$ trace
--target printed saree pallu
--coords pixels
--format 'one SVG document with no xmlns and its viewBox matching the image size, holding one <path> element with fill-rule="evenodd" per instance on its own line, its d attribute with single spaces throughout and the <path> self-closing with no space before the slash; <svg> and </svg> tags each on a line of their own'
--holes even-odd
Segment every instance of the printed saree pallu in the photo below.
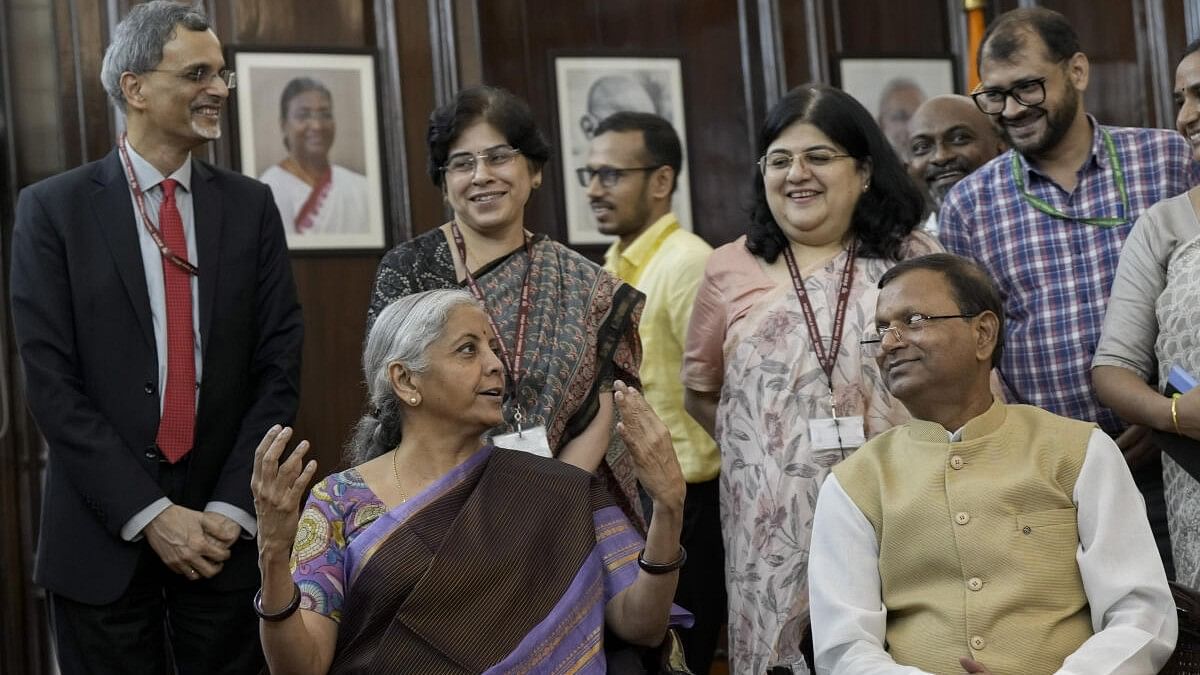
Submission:
<svg viewBox="0 0 1200 675">
<path fill-rule="evenodd" d="M 637 578 L 636 557 L 643 543 L 598 480 L 575 467 L 515 451 L 485 448 L 418 496 L 381 517 L 349 545 L 346 562 L 347 595 L 332 672 L 493 673 L 604 672 L 603 633 L 605 604 Z"/>
</svg>

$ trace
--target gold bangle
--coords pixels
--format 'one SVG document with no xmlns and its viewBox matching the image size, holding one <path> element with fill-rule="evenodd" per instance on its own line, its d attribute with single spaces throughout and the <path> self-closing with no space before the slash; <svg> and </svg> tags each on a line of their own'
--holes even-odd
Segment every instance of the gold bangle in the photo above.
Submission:
<svg viewBox="0 0 1200 675">
<path fill-rule="evenodd" d="M 1182 435 L 1179 425 L 1177 411 L 1177 402 L 1181 395 L 1182 394 L 1177 393 L 1172 396 L 1171 405 L 1171 412 L 1172 420 L 1175 432 L 1178 435 Z"/>
</svg>

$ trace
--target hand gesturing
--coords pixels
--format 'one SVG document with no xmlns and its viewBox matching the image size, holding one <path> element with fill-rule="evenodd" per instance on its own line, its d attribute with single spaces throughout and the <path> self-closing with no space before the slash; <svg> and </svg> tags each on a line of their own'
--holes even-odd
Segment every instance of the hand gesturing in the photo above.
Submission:
<svg viewBox="0 0 1200 675">
<path fill-rule="evenodd" d="M 292 429 L 276 425 L 267 432 L 255 451 L 251 485 L 258 523 L 258 537 L 260 552 L 267 548 L 274 548 L 281 551 L 290 551 L 298 526 L 300 503 L 305 491 L 317 468 L 315 459 L 304 463 L 304 456 L 310 448 L 308 441 L 301 441 L 287 459 L 281 463 L 279 459 L 292 436 Z"/>
</svg>

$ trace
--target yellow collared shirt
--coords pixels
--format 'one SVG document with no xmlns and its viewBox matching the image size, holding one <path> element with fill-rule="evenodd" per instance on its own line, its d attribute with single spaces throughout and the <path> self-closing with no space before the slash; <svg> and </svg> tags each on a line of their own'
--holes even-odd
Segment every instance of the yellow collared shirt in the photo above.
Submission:
<svg viewBox="0 0 1200 675">
<path fill-rule="evenodd" d="M 681 228 L 675 215 L 668 212 L 623 250 L 618 250 L 618 242 L 614 242 L 605 253 L 605 269 L 644 293 L 646 301 L 639 328 L 643 351 L 641 378 L 646 399 L 669 429 L 686 481 L 696 483 L 713 479 L 719 474 L 720 458 L 715 441 L 685 412 L 680 374 L 687 330 L 696 293 L 703 276 L 705 265 L 712 248 L 698 236 Z"/>
</svg>

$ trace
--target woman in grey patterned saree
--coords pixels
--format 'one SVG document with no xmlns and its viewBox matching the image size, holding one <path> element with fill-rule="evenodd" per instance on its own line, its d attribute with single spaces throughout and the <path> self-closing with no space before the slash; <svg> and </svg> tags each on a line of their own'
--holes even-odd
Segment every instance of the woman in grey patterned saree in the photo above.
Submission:
<svg viewBox="0 0 1200 675">
<path fill-rule="evenodd" d="M 1159 431 L 1200 441 L 1200 387 L 1175 400 L 1163 395 L 1172 366 L 1200 378 L 1200 218 L 1200 187 L 1154 205 L 1138 219 L 1124 246 L 1112 288 L 1102 334 L 1093 363 L 1093 381 L 1100 401 L 1129 423 L 1145 425 Z M 1165 452 L 1162 457 L 1165 496 L 1176 581 L 1200 590 L 1200 482 Z M 1200 41 L 1190 44 L 1176 71 L 1175 97 L 1180 104 L 1176 127 L 1191 141 L 1194 158 L 1200 161 Z M 1147 384 L 1156 380 L 1158 387 Z"/>
</svg>

